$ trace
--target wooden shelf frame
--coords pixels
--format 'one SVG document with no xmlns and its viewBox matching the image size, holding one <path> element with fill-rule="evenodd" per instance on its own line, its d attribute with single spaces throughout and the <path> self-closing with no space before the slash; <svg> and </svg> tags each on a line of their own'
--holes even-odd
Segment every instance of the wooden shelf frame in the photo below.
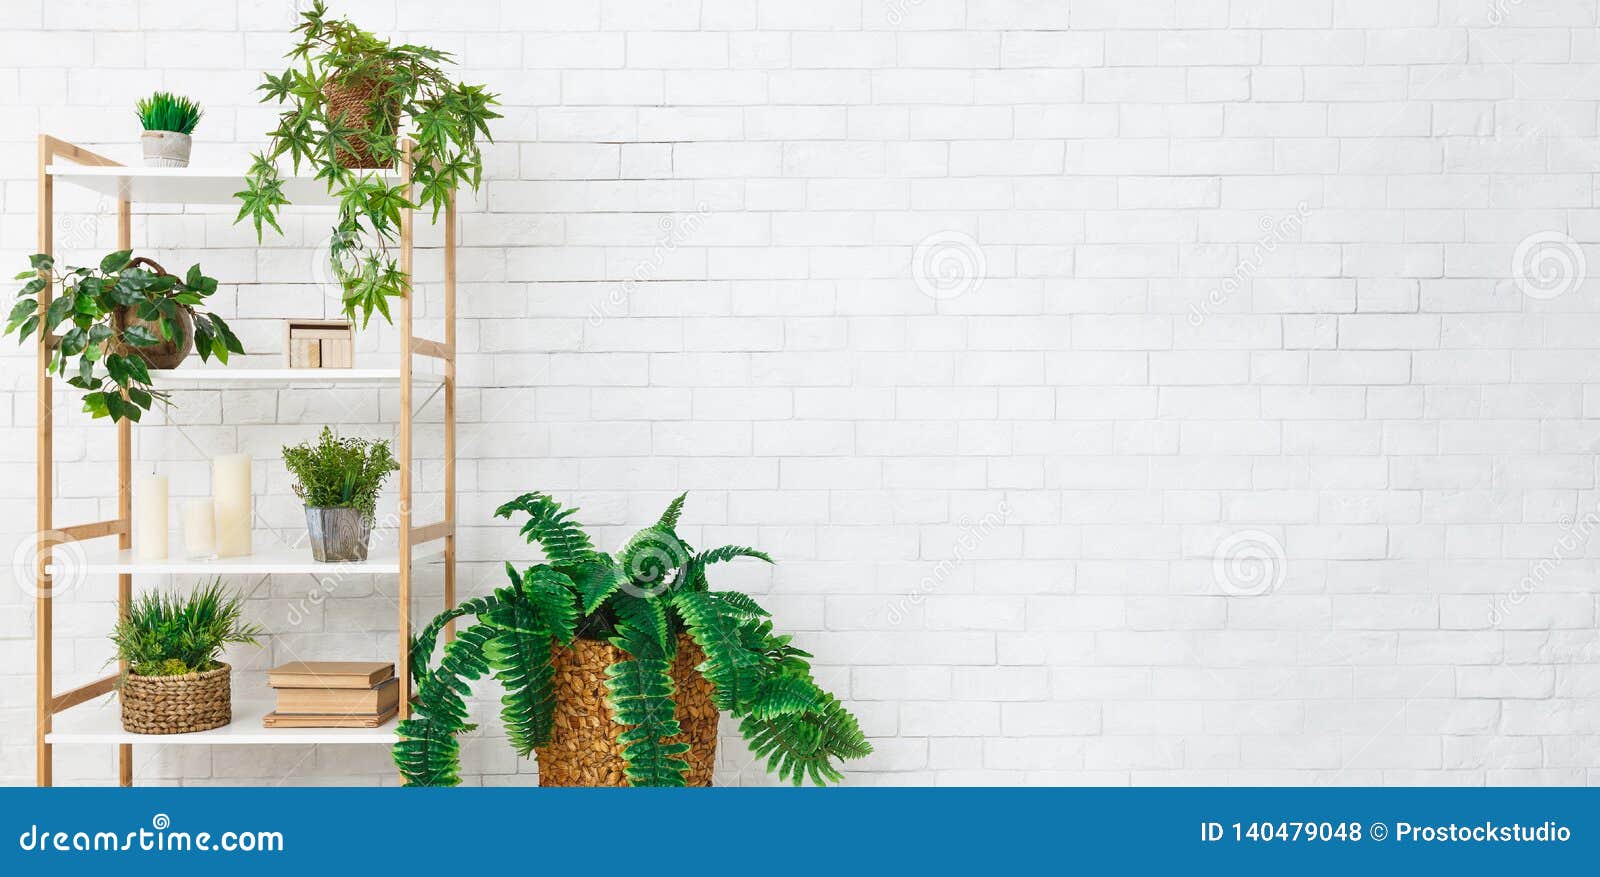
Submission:
<svg viewBox="0 0 1600 877">
<path fill-rule="evenodd" d="M 396 325 L 400 334 L 400 415 L 397 458 L 399 466 L 397 589 L 397 674 L 401 688 L 398 720 L 410 713 L 411 683 L 408 637 L 416 549 L 442 556 L 444 607 L 455 604 L 456 518 L 456 202 L 452 195 L 445 206 L 444 251 L 444 339 L 434 340 L 414 336 L 412 295 L 401 298 Z M 54 382 L 47 369 L 52 355 L 47 332 L 37 332 L 36 521 L 36 782 L 39 787 L 53 784 L 53 717 L 114 690 L 120 671 L 58 694 L 54 689 L 52 548 L 64 543 L 115 537 L 120 552 L 132 548 L 132 424 L 126 420 L 117 422 L 117 518 L 57 527 L 54 518 Z M 136 168 L 119 175 L 120 163 L 58 138 L 42 133 L 38 139 L 37 225 L 39 253 L 54 254 L 54 202 L 56 181 L 101 189 L 105 179 L 117 179 L 117 248 L 131 250 L 133 194 L 139 190 L 127 178 L 141 176 Z M 413 514 L 415 396 L 417 379 L 427 384 L 436 378 L 414 374 L 412 358 L 419 355 L 436 359 L 443 401 L 444 513 L 440 521 L 417 525 Z M 230 742 L 299 743 L 334 742 L 294 729 L 261 729 L 261 734 L 235 735 Z M 414 209 L 403 210 L 400 237 L 400 269 L 410 280 L 414 262 Z M 119 785 L 130 786 L 133 780 L 133 742 L 117 742 Z M 117 571 L 118 614 L 126 615 L 132 598 L 133 572 Z M 409 196 L 412 191 L 412 143 L 405 143 L 397 173 Z M 57 161 L 108 171 L 77 177 L 55 165 Z M 354 742 L 390 742 L 392 733 L 359 734 Z M 53 283 L 38 293 L 41 313 L 53 299 Z M 150 737 L 151 743 L 206 742 L 210 740 L 177 741 L 170 737 Z M 112 734 L 97 739 L 125 741 L 130 738 Z M 164 170 L 164 177 L 183 176 L 181 171 Z M 334 734 L 340 741 L 352 736 Z M 454 636 L 453 624 L 445 636 Z"/>
</svg>

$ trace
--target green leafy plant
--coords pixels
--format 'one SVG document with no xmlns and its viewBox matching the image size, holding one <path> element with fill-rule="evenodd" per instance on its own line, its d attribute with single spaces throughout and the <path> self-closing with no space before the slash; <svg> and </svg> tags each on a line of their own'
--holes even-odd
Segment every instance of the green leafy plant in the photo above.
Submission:
<svg viewBox="0 0 1600 877">
<path fill-rule="evenodd" d="M 294 491 L 309 508 L 356 508 L 370 523 L 375 515 L 377 497 L 388 476 L 399 468 L 387 441 L 336 437 L 330 427 L 324 427 L 315 446 L 306 443 L 282 448 L 285 467 L 295 478 Z"/>
<path fill-rule="evenodd" d="M 442 613 L 411 641 L 410 656 L 417 693 L 413 717 L 399 723 L 394 759 L 408 785 L 457 785 L 460 734 L 472 728 L 465 700 L 471 681 L 492 674 L 506 690 L 501 715 L 513 748 L 524 757 L 551 739 L 555 700 L 552 652 L 579 637 L 607 641 L 627 655 L 607 670 L 607 704 L 622 733 L 626 779 L 634 786 L 683 786 L 688 744 L 666 742 L 682 731 L 675 717 L 674 683 L 670 671 L 679 631 L 686 631 L 706 656 L 698 671 L 714 685 L 713 704 L 740 720 L 740 731 L 755 753 L 784 780 L 822 784 L 843 779 L 835 761 L 863 757 L 873 751 L 853 716 L 813 680 L 805 652 L 790 644 L 790 636 L 774 634 L 768 613 L 744 593 L 709 590 L 707 567 L 741 557 L 771 562 L 765 552 L 735 545 L 697 553 L 675 533 L 686 496 L 676 498 L 657 522 L 634 535 L 616 556 L 596 550 L 572 511 L 542 493 L 527 493 L 497 509 L 496 516 L 526 515 L 522 536 L 541 547 L 547 559 L 520 572 L 507 562 L 508 585 Z M 444 647 L 436 665 L 431 663 L 438 636 L 449 622 L 471 615 L 475 621 Z"/>
<path fill-rule="evenodd" d="M 219 580 L 198 588 L 187 596 L 148 592 L 133 601 L 127 614 L 119 619 L 110 637 L 116 648 L 116 659 L 127 663 L 130 672 L 142 676 L 173 676 L 216 669 L 222 648 L 230 644 L 258 644 L 256 637 L 263 634 L 262 628 L 242 622 L 243 600 L 237 595 L 224 589 Z"/>
<path fill-rule="evenodd" d="M 168 131 L 191 135 L 203 115 L 202 107 L 189 98 L 158 90 L 150 96 L 136 101 L 136 112 L 145 131 Z"/>
<path fill-rule="evenodd" d="M 393 45 L 345 20 L 328 20 L 326 5 L 318 0 L 295 29 L 300 41 L 287 55 L 295 64 L 279 75 L 266 75 L 262 100 L 286 105 L 266 149 L 253 157 L 236 222 L 251 218 L 260 238 L 265 223 L 281 233 L 276 214 L 288 203 L 276 161 L 287 154 L 297 174 L 303 162 L 339 196 L 338 217 L 330 239 L 330 265 L 341 286 L 345 314 L 353 319 L 359 310 L 364 327 L 375 310 L 390 320 L 388 300 L 409 293 L 409 281 L 388 249 L 399 233 L 404 208 L 431 209 L 434 220 L 460 186 L 480 187 L 482 168 L 479 140 L 492 141 L 487 122 L 501 116 L 492 109 L 498 98 L 480 85 L 454 83 L 441 69 L 451 54 L 416 44 Z M 402 157 L 401 130 L 411 139 L 410 165 L 417 196 L 413 203 L 406 181 L 387 182 L 381 172 L 350 167 L 365 157 L 373 167 L 389 168 Z M 347 108 L 351 94 L 363 99 L 364 113 Z"/>
<path fill-rule="evenodd" d="M 195 264 L 183 278 L 150 270 L 148 260 L 135 259 L 129 250 L 108 254 L 96 268 L 57 266 L 48 254 L 31 255 L 31 268 L 15 277 L 26 281 L 7 320 L 6 334 L 17 333 L 21 342 L 38 330 L 54 335 L 62 327 L 68 328 L 54 345 L 48 372 L 68 377 L 67 383 L 84 391 L 84 410 L 96 417 L 138 421 L 156 398 L 166 402 L 168 395 L 153 388 L 148 366 L 137 351 L 171 341 L 183 344 L 185 331 L 180 310 L 192 318 L 194 342 L 203 361 L 214 355 L 225 364 L 230 353 L 243 353 L 243 347 L 222 317 L 196 310 L 219 286 Z M 53 283 L 60 290 L 41 314 L 40 296 Z"/>
</svg>

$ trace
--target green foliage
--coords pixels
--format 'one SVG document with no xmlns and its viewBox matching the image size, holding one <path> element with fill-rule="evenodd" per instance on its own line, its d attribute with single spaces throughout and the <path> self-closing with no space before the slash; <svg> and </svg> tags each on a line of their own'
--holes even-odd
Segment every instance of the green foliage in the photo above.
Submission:
<svg viewBox="0 0 1600 877">
<path fill-rule="evenodd" d="M 330 428 L 324 427 L 315 447 L 306 443 L 282 448 L 285 467 L 295 477 L 294 492 L 310 508 L 357 508 L 369 522 L 373 520 L 378 495 L 389 474 L 399 469 L 387 440 L 336 437 Z"/>
<path fill-rule="evenodd" d="M 359 311 L 364 326 L 375 310 L 390 319 L 388 300 L 409 293 L 408 281 L 388 249 L 399 233 L 403 209 L 431 209 L 435 221 L 456 190 L 466 185 L 477 191 L 482 173 L 480 141 L 492 141 L 487 122 L 502 117 L 491 108 L 499 103 L 483 86 L 455 83 L 440 68 L 451 61 L 450 54 L 423 45 L 393 45 L 345 20 L 328 20 L 326 4 L 317 0 L 295 29 L 300 41 L 286 56 L 293 62 L 281 75 L 268 74 L 260 87 L 262 101 L 285 105 L 267 148 L 253 158 L 236 223 L 250 217 L 260 238 L 265 223 L 281 233 L 276 215 L 287 202 L 276 161 L 287 155 L 297 173 L 304 163 L 340 197 L 338 217 L 330 239 L 330 264 L 341 285 L 345 313 L 353 319 Z M 416 200 L 403 182 L 390 185 L 381 174 L 345 166 L 346 156 L 365 152 L 382 167 L 391 167 L 403 157 L 397 134 L 404 126 L 412 131 L 411 168 Z M 329 103 L 329 90 L 368 94 L 366 115 L 354 120 Z"/>
<path fill-rule="evenodd" d="M 555 703 L 550 653 L 577 637 L 606 640 L 626 655 L 606 670 L 605 695 L 623 747 L 626 779 L 634 786 L 682 786 L 686 780 L 688 743 L 667 741 L 680 733 L 671 668 L 679 632 L 687 632 L 707 656 L 697 670 L 714 685 L 714 705 L 741 720 L 740 730 L 771 771 L 797 784 L 838 782 L 843 778 L 835 762 L 869 755 L 872 749 L 852 715 L 813 680 L 805 653 L 774 632 L 767 611 L 744 593 L 709 591 L 705 575 L 707 566 L 741 557 L 772 561 L 763 551 L 734 545 L 696 553 L 675 533 L 686 497 L 675 498 L 660 519 L 631 538 L 617 558 L 596 550 L 571 510 L 545 494 L 527 493 L 500 507 L 497 516 L 527 515 L 521 535 L 544 550 L 547 562 L 519 572 L 507 563 L 511 585 L 443 613 L 412 641 L 412 668 L 419 681 L 416 718 L 401 723 L 393 757 L 409 785 L 453 785 L 459 782 L 457 735 L 466 730 L 468 682 L 491 671 L 506 690 L 502 713 L 513 748 L 523 757 L 550 740 Z M 436 669 L 428 667 L 439 633 L 447 622 L 472 615 L 476 624 L 446 647 Z"/>
<path fill-rule="evenodd" d="M 223 588 L 219 580 L 198 588 L 186 597 L 149 591 L 131 603 L 127 615 L 119 619 L 110 637 L 116 649 L 116 659 L 127 663 L 131 673 L 143 676 L 166 676 L 208 671 L 218 667 L 217 658 L 227 644 L 256 644 L 262 629 L 242 622 L 243 604 L 241 598 Z"/>
<path fill-rule="evenodd" d="M 183 341 L 179 311 L 187 311 L 193 320 L 195 345 L 203 361 L 214 355 L 225 364 L 230 353 L 243 353 L 243 347 L 222 318 L 196 310 L 219 286 L 195 264 L 183 278 L 150 270 L 148 260 L 135 259 L 129 250 L 107 254 L 97 268 L 57 266 L 47 253 L 30 256 L 30 268 L 15 277 L 25 281 L 7 318 L 5 334 L 17 333 L 21 342 L 38 330 L 60 336 L 47 369 L 83 392 L 83 410 L 97 418 L 138 421 L 155 400 L 168 401 L 168 395 L 154 389 L 146 363 L 136 350 L 171 340 Z M 156 331 L 118 317 L 119 311 L 156 324 Z M 57 286 L 60 293 L 41 308 L 41 297 Z"/>
<path fill-rule="evenodd" d="M 203 115 L 202 107 L 189 98 L 158 90 L 150 96 L 136 101 L 136 111 L 144 130 L 176 132 L 187 135 L 191 134 Z"/>
</svg>

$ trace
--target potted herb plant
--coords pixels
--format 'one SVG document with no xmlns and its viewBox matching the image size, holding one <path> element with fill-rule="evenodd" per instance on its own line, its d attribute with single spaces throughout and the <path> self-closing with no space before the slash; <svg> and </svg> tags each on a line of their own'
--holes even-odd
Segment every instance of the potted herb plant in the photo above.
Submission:
<svg viewBox="0 0 1600 877">
<path fill-rule="evenodd" d="M 674 532 L 686 497 L 675 499 L 656 523 L 634 535 L 616 556 L 596 550 L 571 511 L 544 494 L 530 492 L 498 508 L 497 517 L 525 514 L 522 535 L 541 546 L 547 561 L 520 571 L 507 563 L 510 584 L 440 614 L 410 644 L 410 663 L 417 691 L 413 717 L 399 723 L 394 759 L 408 785 L 457 785 L 460 733 L 471 728 L 465 699 L 469 682 L 491 673 L 505 688 L 501 718 L 518 755 L 537 754 L 541 785 L 710 786 L 719 711 L 732 713 L 753 752 L 784 780 L 822 784 L 843 779 L 834 761 L 863 757 L 873 751 L 851 713 L 812 679 L 806 654 L 774 631 L 768 613 L 744 593 L 710 590 L 707 567 L 739 557 L 772 560 L 756 549 L 731 545 L 697 553 Z M 446 624 L 471 615 L 474 622 L 445 645 L 437 664 L 431 662 L 438 637 Z"/>
<path fill-rule="evenodd" d="M 389 251 L 405 208 L 431 209 L 435 220 L 459 186 L 479 187 L 482 169 L 479 139 L 491 140 L 487 122 L 501 116 L 492 109 L 498 97 L 481 86 L 453 82 L 441 67 L 450 61 L 450 53 L 412 44 L 395 45 L 343 19 L 328 20 L 326 4 L 317 0 L 295 29 L 300 41 L 287 55 L 294 63 L 280 76 L 266 75 L 263 100 L 286 105 L 264 151 L 256 154 L 247 175 L 236 222 L 250 217 L 260 238 L 265 223 L 282 233 L 276 218 L 287 201 L 276 162 L 287 154 L 297 174 L 303 162 L 340 197 L 336 223 L 330 238 L 330 266 L 341 287 L 345 315 L 353 319 L 359 310 L 364 326 L 375 310 L 389 320 L 388 299 L 408 294 L 408 280 Z M 393 168 L 402 156 L 401 131 L 410 138 L 410 182 L 386 180 L 380 170 Z M 415 203 L 408 190 L 411 182 L 418 188 Z"/>
<path fill-rule="evenodd" d="M 116 647 L 116 659 L 127 663 L 127 670 L 119 682 L 122 728 L 133 733 L 170 734 L 200 731 L 227 725 L 231 720 L 231 667 L 218 659 L 224 647 L 230 644 L 256 644 L 262 629 L 242 622 L 243 600 L 214 581 L 185 596 L 147 592 L 132 603 L 127 614 L 119 619 L 110 638 Z"/>
<path fill-rule="evenodd" d="M 189 98 L 158 90 L 149 97 L 136 102 L 136 111 L 143 128 L 141 142 L 145 165 L 152 167 L 188 167 L 192 141 L 191 135 L 203 114 L 201 106 Z"/>
<path fill-rule="evenodd" d="M 345 562 L 365 560 L 378 495 L 388 476 L 399 468 L 387 441 L 336 437 L 330 428 L 324 427 L 317 445 L 304 444 L 282 448 L 285 466 L 295 479 L 293 490 L 304 502 L 313 557 L 317 562 Z"/>
<path fill-rule="evenodd" d="M 216 279 L 205 276 L 196 264 L 182 278 L 166 273 L 159 264 L 125 250 L 108 254 L 97 268 L 57 266 L 47 253 L 30 256 L 31 268 L 16 275 L 18 280 L 27 279 L 8 318 L 5 332 L 24 340 L 36 330 L 54 334 L 64 326 L 48 369 L 84 392 L 84 410 L 94 416 L 137 421 L 156 399 L 168 401 L 167 395 L 153 388 L 149 368 L 175 369 L 196 347 L 203 361 L 214 355 L 225 364 L 230 353 L 244 353 L 242 346 L 223 318 L 197 310 L 219 288 Z M 40 296 L 51 285 L 59 286 L 59 293 L 41 314 Z"/>
</svg>

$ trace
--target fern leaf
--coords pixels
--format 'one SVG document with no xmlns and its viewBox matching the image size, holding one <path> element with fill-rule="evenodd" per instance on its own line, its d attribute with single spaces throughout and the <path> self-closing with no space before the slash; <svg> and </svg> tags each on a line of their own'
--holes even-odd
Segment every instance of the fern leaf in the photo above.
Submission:
<svg viewBox="0 0 1600 877">
<path fill-rule="evenodd" d="M 581 601 L 581 607 L 584 615 L 591 615 L 627 581 L 621 569 L 609 555 L 599 553 L 589 560 L 573 569 L 571 576 Z"/>
<path fill-rule="evenodd" d="M 498 599 L 494 594 L 469 600 L 435 617 L 423 631 L 411 638 L 410 651 L 410 665 L 412 678 L 420 684 L 428 674 L 428 666 L 436 646 L 438 637 L 449 622 L 468 615 L 476 615 L 498 604 Z"/>
<path fill-rule="evenodd" d="M 514 511 L 522 511 L 530 517 L 522 526 L 521 533 L 526 540 L 540 545 L 551 565 L 558 567 L 569 567 L 583 563 L 596 552 L 581 524 L 570 520 L 577 510 L 567 510 L 556 500 L 542 493 L 527 493 L 499 507 L 494 514 L 498 517 L 509 518 Z"/>
<path fill-rule="evenodd" d="M 522 595 L 534 609 L 546 629 L 562 644 L 570 643 L 573 638 L 578 618 L 578 609 L 575 599 L 577 588 L 574 582 L 566 575 L 549 566 L 539 565 L 528 569 L 522 577 L 521 586 Z"/>
<path fill-rule="evenodd" d="M 625 546 L 619 556 L 619 562 L 628 581 L 641 590 L 650 593 L 662 593 L 670 583 L 670 577 L 690 560 L 691 555 L 682 541 L 668 528 L 653 526 L 637 532 Z"/>
<path fill-rule="evenodd" d="M 666 739 L 682 733 L 675 715 L 674 686 L 670 673 L 670 664 L 667 660 L 634 658 L 613 664 L 605 670 L 609 709 L 616 724 L 628 726 L 618 737 L 624 748 L 625 775 L 632 786 L 684 786 L 688 762 L 681 757 L 690 749 L 687 743 L 666 743 Z"/>
<path fill-rule="evenodd" d="M 706 564 L 725 562 L 739 557 L 758 559 L 770 564 L 775 563 L 766 552 L 751 547 L 732 545 L 728 545 L 696 554 L 696 558 Z"/>
<path fill-rule="evenodd" d="M 530 755 L 535 747 L 548 743 L 551 736 L 556 696 L 550 650 L 552 637 L 545 630 L 532 633 L 519 630 L 503 629 L 485 643 L 485 656 L 506 693 L 502 699 L 501 716 L 513 749 L 522 757 Z"/>
<path fill-rule="evenodd" d="M 873 751 L 852 715 L 832 696 L 818 689 L 822 699 L 815 708 L 808 711 L 765 718 L 747 716 L 741 721 L 740 730 L 755 756 L 766 759 L 768 769 L 797 786 L 808 780 L 818 785 L 841 781 L 843 776 L 832 760 L 864 757 Z"/>
<path fill-rule="evenodd" d="M 671 604 L 683 620 L 691 636 L 707 656 L 699 671 L 714 685 L 713 702 L 719 709 L 742 712 L 774 665 L 751 641 L 761 634 L 760 628 L 752 628 L 744 615 L 709 593 L 693 591 L 676 591 L 671 598 Z"/>
<path fill-rule="evenodd" d="M 670 635 L 666 610 L 661 602 L 652 598 L 620 594 L 613 599 L 611 604 L 616 616 L 619 636 L 613 639 L 613 644 L 637 658 L 650 658 L 671 659 L 675 651 L 675 643 Z"/>
<path fill-rule="evenodd" d="M 724 591 L 720 592 L 710 592 L 709 596 L 715 600 L 730 614 L 736 614 L 749 619 L 753 619 L 761 617 L 769 617 L 770 613 L 758 604 L 755 600 L 740 592 Z"/>
<path fill-rule="evenodd" d="M 675 530 L 679 522 L 686 500 L 687 492 L 681 494 L 672 501 L 657 522 L 656 527 L 671 531 Z"/>
<path fill-rule="evenodd" d="M 807 676 L 791 674 L 780 674 L 769 677 L 761 684 L 749 708 L 749 715 L 758 719 L 766 719 L 806 712 L 818 708 L 825 700 L 825 693 Z"/>
<path fill-rule="evenodd" d="M 396 730 L 400 738 L 392 750 L 392 756 L 406 786 L 459 786 L 459 742 L 455 732 L 445 730 L 427 718 L 412 718 L 397 723 Z"/>
</svg>

